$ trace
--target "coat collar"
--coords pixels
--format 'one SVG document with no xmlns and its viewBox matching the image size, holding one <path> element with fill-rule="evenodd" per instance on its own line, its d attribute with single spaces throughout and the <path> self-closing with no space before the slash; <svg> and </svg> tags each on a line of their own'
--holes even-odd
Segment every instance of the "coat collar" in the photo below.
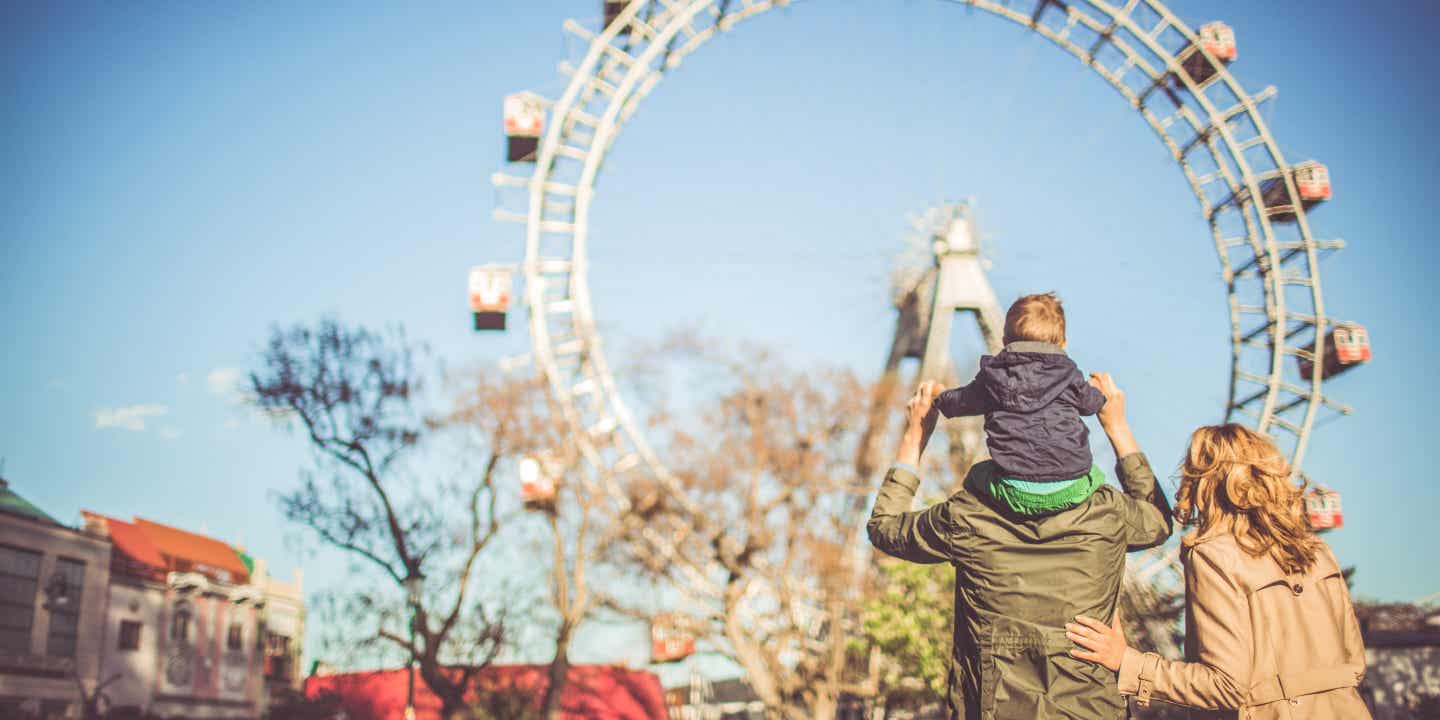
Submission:
<svg viewBox="0 0 1440 720">
<path fill-rule="evenodd" d="M 1301 574 L 1286 574 L 1268 553 L 1258 557 L 1251 555 L 1240 547 L 1227 525 L 1223 527 L 1212 527 L 1204 533 L 1193 531 L 1182 538 L 1182 555 L 1194 552 L 1200 552 L 1213 561 L 1217 561 L 1231 573 L 1235 582 L 1251 593 L 1274 584 L 1292 585 L 1296 583 L 1304 584 L 1317 581 L 1331 575 L 1342 575 L 1341 570 L 1328 545 L 1323 545 L 1317 554 L 1313 565 Z M 1207 545 L 1203 550 L 1196 546 Z"/>
<path fill-rule="evenodd" d="M 1004 350 L 1008 352 L 1020 352 L 1065 355 L 1065 351 L 1057 345 L 1051 343 L 1035 341 L 1016 341 L 1005 346 Z"/>
</svg>

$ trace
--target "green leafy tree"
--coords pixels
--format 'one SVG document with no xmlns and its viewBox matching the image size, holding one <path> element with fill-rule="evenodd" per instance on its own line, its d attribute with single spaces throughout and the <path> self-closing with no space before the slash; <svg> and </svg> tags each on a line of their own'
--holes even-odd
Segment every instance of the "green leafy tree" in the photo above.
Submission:
<svg viewBox="0 0 1440 720">
<path fill-rule="evenodd" d="M 955 574 L 953 568 L 947 564 L 923 565 L 887 559 L 878 562 L 880 590 L 865 606 L 862 614 L 863 644 L 878 648 L 883 655 L 880 693 L 887 711 L 902 709 L 916 710 L 939 702 L 945 693 L 950 662 Z"/>
</svg>

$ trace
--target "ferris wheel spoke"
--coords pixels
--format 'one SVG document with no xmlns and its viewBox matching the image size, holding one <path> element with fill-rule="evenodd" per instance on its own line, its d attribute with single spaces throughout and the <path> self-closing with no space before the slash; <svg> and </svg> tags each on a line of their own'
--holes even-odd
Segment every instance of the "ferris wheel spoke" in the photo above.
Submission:
<svg viewBox="0 0 1440 720">
<path fill-rule="evenodd" d="M 568 121 L 572 125 L 584 125 L 591 128 L 597 128 L 600 122 L 598 118 L 578 108 L 571 108 L 566 117 Z"/>
<path fill-rule="evenodd" d="M 1306 403 L 1312 401 L 1308 394 L 1308 390 L 1302 392 L 1299 396 L 1277 406 L 1274 411 L 1275 415 L 1279 416 Z M 1297 428 L 1296 433 L 1300 433 Z"/>
<path fill-rule="evenodd" d="M 1283 429 L 1298 437 L 1303 435 L 1302 427 L 1273 412 L 1267 419 L 1270 424 Z"/>
<path fill-rule="evenodd" d="M 1238 370 L 1235 374 L 1238 379 L 1258 385 L 1269 386 L 1271 383 L 1271 377 L 1256 374 L 1242 370 Z"/>
<path fill-rule="evenodd" d="M 1143 31 L 1146 36 L 1153 40 L 1158 40 L 1160 36 L 1172 27 L 1167 19 L 1162 16 L 1154 26 L 1148 30 Z"/>
</svg>

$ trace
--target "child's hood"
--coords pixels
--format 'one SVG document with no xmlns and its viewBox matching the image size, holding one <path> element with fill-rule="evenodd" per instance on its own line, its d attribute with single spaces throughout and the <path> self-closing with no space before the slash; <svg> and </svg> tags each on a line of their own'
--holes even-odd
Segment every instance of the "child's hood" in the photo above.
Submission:
<svg viewBox="0 0 1440 720">
<path fill-rule="evenodd" d="M 1017 412 L 1033 412 L 1055 401 L 1077 378 L 1078 370 L 1074 362 L 1057 347 L 1035 343 L 1016 343 L 1023 346 L 1036 345 L 1036 349 L 1013 350 L 1008 348 L 997 355 L 982 357 L 978 376 L 1000 409 Z"/>
</svg>

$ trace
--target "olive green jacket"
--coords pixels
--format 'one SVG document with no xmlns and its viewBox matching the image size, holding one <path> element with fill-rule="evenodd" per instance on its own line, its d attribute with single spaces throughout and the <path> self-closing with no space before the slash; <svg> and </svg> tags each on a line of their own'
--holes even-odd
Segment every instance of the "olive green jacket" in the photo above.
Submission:
<svg viewBox="0 0 1440 720">
<path fill-rule="evenodd" d="M 1115 610 L 1127 552 L 1157 545 L 1169 538 L 1172 528 L 1170 509 L 1143 454 L 1134 453 L 1117 462 L 1117 476 L 1125 491 L 1104 484 L 1081 505 L 1052 515 L 1026 518 L 1015 515 L 973 488 L 984 487 L 1000 470 L 990 460 L 973 466 L 962 490 L 947 500 L 922 510 L 909 511 L 920 479 L 901 465 L 888 471 L 867 526 L 871 542 L 882 551 L 897 558 L 920 563 L 950 562 L 956 570 L 955 616 L 948 703 L 952 718 L 1056 718 L 1091 719 L 1125 717 L 1125 702 L 1117 690 L 1117 674 L 1101 666 L 1072 658 L 1063 626 L 1079 614 L 1109 619 Z"/>
</svg>

